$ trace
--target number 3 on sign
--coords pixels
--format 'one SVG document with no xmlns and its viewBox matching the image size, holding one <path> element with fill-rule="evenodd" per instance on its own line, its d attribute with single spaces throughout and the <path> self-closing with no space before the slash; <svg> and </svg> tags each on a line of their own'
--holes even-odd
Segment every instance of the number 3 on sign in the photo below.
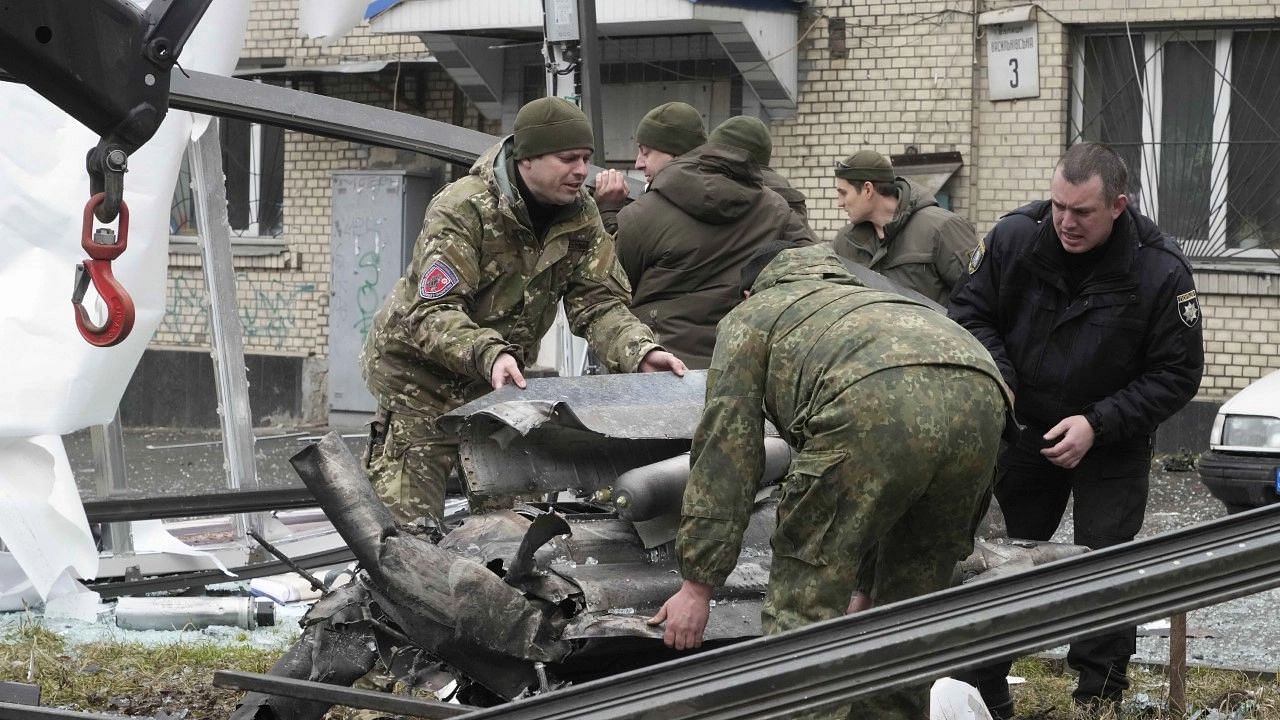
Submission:
<svg viewBox="0 0 1280 720">
<path fill-rule="evenodd" d="M 987 25 L 987 53 L 989 65 L 988 86 L 990 99 L 996 101 L 1039 96 L 1038 43 L 1037 24 L 1033 21 Z"/>
</svg>

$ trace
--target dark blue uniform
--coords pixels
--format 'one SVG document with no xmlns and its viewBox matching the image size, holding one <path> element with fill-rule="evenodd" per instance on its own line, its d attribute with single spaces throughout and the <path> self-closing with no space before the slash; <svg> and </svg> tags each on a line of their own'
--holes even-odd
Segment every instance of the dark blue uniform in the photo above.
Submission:
<svg viewBox="0 0 1280 720">
<path fill-rule="evenodd" d="M 1147 498 L 1152 432 L 1196 395 L 1202 374 L 1203 356 L 1200 310 L 1189 265 L 1174 242 L 1145 217 L 1128 208 L 1116 219 L 1110 239 L 1084 257 L 1065 253 L 1053 227 L 1049 201 L 1028 204 L 1001 219 L 971 258 L 968 277 L 952 296 L 949 316 L 974 334 L 988 348 L 1015 397 L 1015 413 L 1025 429 L 1010 441 L 999 461 L 996 492 L 1010 536 L 1047 541 L 1059 525 L 1069 497 L 1074 494 L 1074 542 L 1098 549 L 1132 540 L 1142 525 Z M 1125 674 L 1137 637 L 1131 629 L 1073 643 L 1067 661 L 1080 672 L 1077 700 L 1118 699 L 1128 684 Z M 1059 468 L 1040 455 L 1042 436 L 1062 419 L 1083 414 L 1095 430 L 1095 444 L 1074 469 Z M 1002 686 L 1008 662 L 975 673 L 976 684 Z"/>
</svg>

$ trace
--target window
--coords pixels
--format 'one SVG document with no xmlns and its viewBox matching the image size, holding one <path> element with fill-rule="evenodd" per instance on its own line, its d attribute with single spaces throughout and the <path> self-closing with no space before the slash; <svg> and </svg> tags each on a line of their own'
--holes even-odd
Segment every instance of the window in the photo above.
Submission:
<svg viewBox="0 0 1280 720">
<path fill-rule="evenodd" d="M 249 123 L 244 121 L 224 119 L 220 122 L 223 168 L 225 174 L 228 218 L 234 235 L 241 237 L 279 237 L 283 231 L 283 202 L 284 156 L 283 131 L 279 128 Z M 171 208 L 170 233 L 177 236 L 197 234 L 194 194 L 190 167 L 184 155 Z"/>
<path fill-rule="evenodd" d="M 1237 29 L 1145 29 L 1140 32 L 1085 32 L 1076 36 L 1070 141 L 1103 141 L 1115 147 L 1129 165 L 1131 198 L 1141 211 L 1156 220 L 1162 229 L 1176 237 L 1189 256 L 1204 258 L 1236 256 L 1275 259 L 1280 251 L 1280 87 L 1268 80 L 1280 67 L 1280 26 Z"/>
</svg>

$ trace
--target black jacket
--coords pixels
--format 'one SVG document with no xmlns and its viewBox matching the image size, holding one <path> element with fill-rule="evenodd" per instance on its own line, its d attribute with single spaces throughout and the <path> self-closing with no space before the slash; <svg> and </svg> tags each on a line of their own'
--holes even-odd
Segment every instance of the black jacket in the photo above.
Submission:
<svg viewBox="0 0 1280 720">
<path fill-rule="evenodd" d="M 1016 397 L 1015 414 L 1029 427 L 1022 437 L 1030 442 L 1067 416 L 1084 414 L 1097 429 L 1096 444 L 1104 444 L 1144 437 L 1193 398 L 1199 387 L 1203 363 L 1201 321 L 1190 266 L 1174 242 L 1149 219 L 1129 209 L 1120 216 L 1094 270 L 1080 284 L 1077 297 L 1069 296 L 1059 239 L 1053 227 L 1049 201 L 1039 201 L 1004 216 L 977 249 L 969 264 L 969 274 L 952 297 L 948 315 L 975 335 L 987 347 Z"/>
</svg>

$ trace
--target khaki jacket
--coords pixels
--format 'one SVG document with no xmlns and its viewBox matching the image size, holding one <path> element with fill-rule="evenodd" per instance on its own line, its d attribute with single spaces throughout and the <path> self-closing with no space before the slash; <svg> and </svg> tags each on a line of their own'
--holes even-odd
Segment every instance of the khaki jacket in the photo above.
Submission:
<svg viewBox="0 0 1280 720">
<path fill-rule="evenodd" d="M 968 261 L 977 243 L 976 233 L 972 225 L 959 216 L 938 206 L 935 198 L 906 178 L 897 178 L 896 183 L 899 189 L 899 205 L 894 220 L 886 226 L 883 240 L 878 238 L 871 222 L 845 225 L 837 234 L 831 244 L 839 255 L 878 272 L 899 284 L 914 290 L 945 306 L 955 285 L 964 276 Z"/>
</svg>

